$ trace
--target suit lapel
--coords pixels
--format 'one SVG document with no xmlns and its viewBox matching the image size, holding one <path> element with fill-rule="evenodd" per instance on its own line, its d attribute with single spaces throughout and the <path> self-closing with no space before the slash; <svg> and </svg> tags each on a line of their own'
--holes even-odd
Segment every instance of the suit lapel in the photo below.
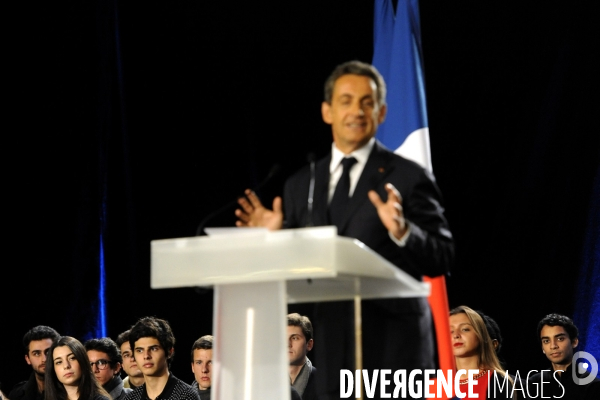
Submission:
<svg viewBox="0 0 600 400">
<path fill-rule="evenodd" d="M 350 220 L 355 213 L 359 211 L 364 202 L 371 202 L 368 198 L 368 191 L 377 188 L 382 181 L 391 171 L 390 165 L 391 153 L 383 148 L 376 142 L 360 177 L 349 204 L 346 214 L 340 227 L 337 228 L 340 234 L 344 232 Z"/>
</svg>

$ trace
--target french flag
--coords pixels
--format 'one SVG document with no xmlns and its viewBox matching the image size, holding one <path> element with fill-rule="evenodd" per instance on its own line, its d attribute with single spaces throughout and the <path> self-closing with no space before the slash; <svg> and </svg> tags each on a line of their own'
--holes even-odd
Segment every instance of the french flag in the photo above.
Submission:
<svg viewBox="0 0 600 400">
<path fill-rule="evenodd" d="M 374 14 L 374 52 L 372 64 L 381 72 L 387 84 L 387 99 L 388 111 L 385 122 L 378 129 L 377 138 L 387 147 L 396 153 L 414 161 L 432 172 L 432 167 L 429 140 L 424 78 L 423 74 L 420 32 L 420 22 L 418 0 L 398 0 L 395 13 L 391 0 L 376 0 Z M 439 368 L 443 370 L 455 369 L 449 329 L 449 308 L 446 287 L 445 276 L 433 278 L 424 277 L 431 285 L 431 294 L 428 299 L 432 312 L 436 331 L 439 360 Z"/>
</svg>

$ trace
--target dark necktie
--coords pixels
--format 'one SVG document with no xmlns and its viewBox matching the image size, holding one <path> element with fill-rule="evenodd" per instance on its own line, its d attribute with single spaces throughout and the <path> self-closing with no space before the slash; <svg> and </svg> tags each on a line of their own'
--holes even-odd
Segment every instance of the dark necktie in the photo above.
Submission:
<svg viewBox="0 0 600 400">
<path fill-rule="evenodd" d="M 343 167 L 342 175 L 337 184 L 331 201 L 329 207 L 330 222 L 335 226 L 339 227 L 343 219 L 349 201 L 350 179 L 350 171 L 352 167 L 357 161 L 353 156 L 348 158 L 344 158 L 341 162 Z"/>
</svg>

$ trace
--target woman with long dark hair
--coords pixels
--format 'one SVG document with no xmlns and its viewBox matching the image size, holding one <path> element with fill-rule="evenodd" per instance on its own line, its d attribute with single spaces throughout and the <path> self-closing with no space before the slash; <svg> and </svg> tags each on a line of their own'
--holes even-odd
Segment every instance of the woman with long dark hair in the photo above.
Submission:
<svg viewBox="0 0 600 400">
<path fill-rule="evenodd" d="M 45 379 L 45 400 L 111 400 L 110 396 L 97 381 L 92 370 L 87 353 L 81 342 L 74 338 L 69 336 L 62 336 L 51 346 L 48 352 L 48 360 L 46 364 Z"/>
</svg>

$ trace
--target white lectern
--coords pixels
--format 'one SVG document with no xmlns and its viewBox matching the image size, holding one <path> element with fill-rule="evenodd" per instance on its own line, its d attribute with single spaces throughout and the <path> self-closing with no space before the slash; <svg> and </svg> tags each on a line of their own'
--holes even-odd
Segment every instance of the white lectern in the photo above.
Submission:
<svg viewBox="0 0 600 400">
<path fill-rule="evenodd" d="M 151 287 L 156 289 L 177 287 L 214 286 L 213 334 L 216 340 L 213 356 L 213 383 L 211 397 L 217 400 L 233 399 L 254 400 L 290 398 L 286 329 L 287 303 L 401 297 L 429 296 L 429 285 L 416 280 L 390 263 L 358 240 L 338 236 L 335 226 L 281 230 L 272 232 L 263 229 L 237 228 L 221 235 L 159 240 L 151 241 Z"/>
</svg>

